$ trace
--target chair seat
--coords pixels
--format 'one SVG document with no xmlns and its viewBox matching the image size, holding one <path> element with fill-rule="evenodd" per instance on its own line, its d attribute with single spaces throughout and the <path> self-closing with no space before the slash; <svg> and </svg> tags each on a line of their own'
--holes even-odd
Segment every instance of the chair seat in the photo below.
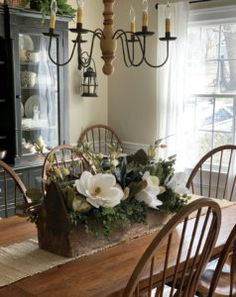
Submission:
<svg viewBox="0 0 236 297">
<path fill-rule="evenodd" d="M 162 297 L 169 297 L 171 292 L 171 288 L 172 289 L 170 286 L 166 285 L 165 285 L 164 289 L 164 293 L 163 293 Z M 151 295 L 151 297 L 156 297 L 156 289 L 153 289 Z M 176 293 L 177 289 L 174 289 L 172 295 L 173 297 L 175 293 Z M 146 297 L 145 295 L 141 297 Z M 197 297 L 196 295 L 195 297 Z"/>
<path fill-rule="evenodd" d="M 216 288 L 213 296 L 216 297 L 224 297 L 229 296 L 229 292 L 230 274 L 230 267 L 229 263 L 226 262 L 223 267 L 221 275 Z M 198 290 L 203 296 L 207 296 L 211 281 L 213 277 L 218 260 L 213 260 L 215 261 L 212 261 L 207 265 L 205 270 L 200 279 L 199 283 Z M 236 296 L 236 284 L 233 284 L 233 296 Z"/>
</svg>

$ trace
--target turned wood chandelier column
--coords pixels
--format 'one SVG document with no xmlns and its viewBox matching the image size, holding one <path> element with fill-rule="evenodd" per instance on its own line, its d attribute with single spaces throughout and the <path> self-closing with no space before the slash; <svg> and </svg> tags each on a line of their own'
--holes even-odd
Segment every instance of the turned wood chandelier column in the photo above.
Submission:
<svg viewBox="0 0 236 297">
<path fill-rule="evenodd" d="M 114 72 L 114 67 L 112 63 L 115 58 L 115 54 L 117 47 L 117 41 L 114 37 L 113 24 L 113 20 L 114 14 L 113 10 L 114 6 L 116 0 L 103 0 L 104 6 L 104 10 L 103 14 L 104 18 L 103 26 L 104 24 L 103 35 L 100 40 L 100 45 L 102 53 L 102 57 L 104 61 L 103 71 L 105 75 L 110 75 Z"/>
</svg>

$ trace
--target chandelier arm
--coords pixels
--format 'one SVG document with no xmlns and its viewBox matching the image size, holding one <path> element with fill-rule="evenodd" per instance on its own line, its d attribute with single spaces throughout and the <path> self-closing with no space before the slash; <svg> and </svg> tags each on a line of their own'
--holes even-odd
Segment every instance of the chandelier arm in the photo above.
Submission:
<svg viewBox="0 0 236 297">
<path fill-rule="evenodd" d="M 128 67 L 128 68 L 132 66 L 132 64 L 130 60 L 128 59 L 129 60 L 129 64 L 128 64 L 125 51 L 124 41 L 122 37 L 120 37 L 122 47 L 123 57 L 124 62 L 126 67 Z M 129 55 L 128 56 L 129 58 Z"/>
<path fill-rule="evenodd" d="M 167 44 L 166 49 L 166 57 L 165 59 L 161 64 L 157 65 L 153 65 L 148 62 L 145 56 L 145 63 L 150 67 L 155 68 L 159 68 L 165 65 L 169 58 L 169 40 L 166 40 Z"/>
<path fill-rule="evenodd" d="M 52 36 L 50 36 L 49 42 L 48 55 L 51 62 L 57 66 L 64 66 L 68 64 L 72 60 L 75 50 L 76 46 L 76 42 L 74 43 L 73 48 L 71 54 L 69 58 L 66 62 L 62 63 L 59 63 L 54 60 L 51 55 L 51 48 L 52 40 Z"/>
<path fill-rule="evenodd" d="M 142 46 L 142 40 L 141 42 L 140 36 L 136 36 L 138 35 L 134 36 L 137 38 L 140 48 L 142 55 L 141 59 L 138 63 L 134 63 L 134 41 L 133 44 L 133 59 L 131 63 L 131 64 L 133 67 L 137 67 L 141 65 L 145 60 L 145 41 L 144 43 Z M 127 43 L 128 45 L 128 40 L 126 41 Z M 145 40 L 145 36 L 144 39 Z"/>
<path fill-rule="evenodd" d="M 132 42 L 132 64 L 134 61 L 135 56 L 134 58 L 135 47 L 135 44 L 136 43 Z"/>
<path fill-rule="evenodd" d="M 89 53 L 86 55 L 88 55 L 88 59 L 84 62 L 83 63 L 82 54 L 81 46 L 80 37 L 79 33 L 76 40 L 77 43 L 78 41 L 78 63 L 79 67 L 78 67 L 81 71 L 82 67 L 86 68 L 90 65 L 92 58 L 93 51 L 95 38 L 98 37 L 97 32 L 98 29 L 94 30 L 96 31 L 89 31 L 93 33 L 90 49 Z"/>
<path fill-rule="evenodd" d="M 103 30 L 99 28 L 98 28 L 94 31 L 96 35 L 99 39 L 104 38 L 105 38 L 105 36 Z"/>
<path fill-rule="evenodd" d="M 100 39 L 103 38 L 105 38 L 105 36 L 102 30 L 103 29 L 98 28 L 93 31 L 93 30 L 86 29 L 87 34 L 88 32 L 91 33 Z"/>
<path fill-rule="evenodd" d="M 129 41 L 127 35 L 128 34 L 132 34 L 132 32 L 126 32 L 120 29 L 114 33 L 113 38 L 120 39 L 121 39 L 123 54 L 123 56 L 126 67 L 132 67 L 130 66 L 136 67 L 140 66 L 145 60 L 145 48 L 142 44 L 142 42 L 139 36 L 135 36 L 136 39 L 137 37 L 137 40 L 140 46 L 140 49 L 142 53 L 142 57 L 139 63 L 134 63 L 134 42 L 131 43 L 133 43 L 132 48 L 132 59 L 131 57 L 129 45 Z M 127 53 L 129 64 L 127 62 L 126 53 L 127 51 Z M 126 48 L 126 52 L 125 50 L 124 44 L 125 42 Z M 124 37 L 125 41 L 123 39 Z"/>
</svg>

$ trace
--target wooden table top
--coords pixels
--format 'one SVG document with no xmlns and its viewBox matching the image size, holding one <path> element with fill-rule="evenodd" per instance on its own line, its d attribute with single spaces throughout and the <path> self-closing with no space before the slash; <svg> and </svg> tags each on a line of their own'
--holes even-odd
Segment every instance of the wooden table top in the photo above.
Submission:
<svg viewBox="0 0 236 297">
<path fill-rule="evenodd" d="M 7 286 L 0 288 L 0 297 L 33 297 L 37 296 L 44 297 L 92 297 L 119 296 L 115 292 L 122 290 L 125 286 L 136 264 L 155 234 L 152 234 L 127 242 L 89 256 L 78 259 L 33 276 L 24 279 Z M 25 218 L 12 217 L 0 221 L 0 246 L 5 246 L 31 238 L 36 236 L 36 229 L 34 225 L 27 222 Z M 215 247 L 213 253 L 213 257 L 218 256 L 226 240 L 236 221 L 236 205 L 222 209 L 222 221 L 220 233 Z"/>
</svg>

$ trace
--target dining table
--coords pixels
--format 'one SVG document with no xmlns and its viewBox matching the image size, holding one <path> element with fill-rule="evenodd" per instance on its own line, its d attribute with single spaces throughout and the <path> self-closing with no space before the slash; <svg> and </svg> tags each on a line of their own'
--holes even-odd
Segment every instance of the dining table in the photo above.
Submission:
<svg viewBox="0 0 236 297">
<path fill-rule="evenodd" d="M 0 288 L 0 297 L 96 297 L 113 297 L 122 296 L 122 291 L 125 287 L 134 268 L 143 253 L 152 240 L 156 236 L 155 232 L 113 246 L 85 257 L 74 259 L 64 264 L 54 267 L 43 272 L 32 275 Z M 35 225 L 29 222 L 25 218 L 14 216 L 9 218 L 0 220 L 0 247 L 6 247 L 13 244 L 18 243 L 37 236 L 37 231 Z M 222 218 L 220 230 L 218 238 L 212 252 L 212 259 L 218 257 L 230 233 L 236 222 L 236 203 L 222 209 Z M 169 278 L 173 275 L 175 259 L 170 257 L 167 272 Z M 158 277 L 161 267 L 157 266 L 155 272 L 156 281 L 158 282 Z M 194 224 L 194 218 L 190 218 L 190 223 Z M 160 249 L 163 254 L 165 249 Z M 163 257 L 159 255 L 160 260 Z"/>
</svg>

